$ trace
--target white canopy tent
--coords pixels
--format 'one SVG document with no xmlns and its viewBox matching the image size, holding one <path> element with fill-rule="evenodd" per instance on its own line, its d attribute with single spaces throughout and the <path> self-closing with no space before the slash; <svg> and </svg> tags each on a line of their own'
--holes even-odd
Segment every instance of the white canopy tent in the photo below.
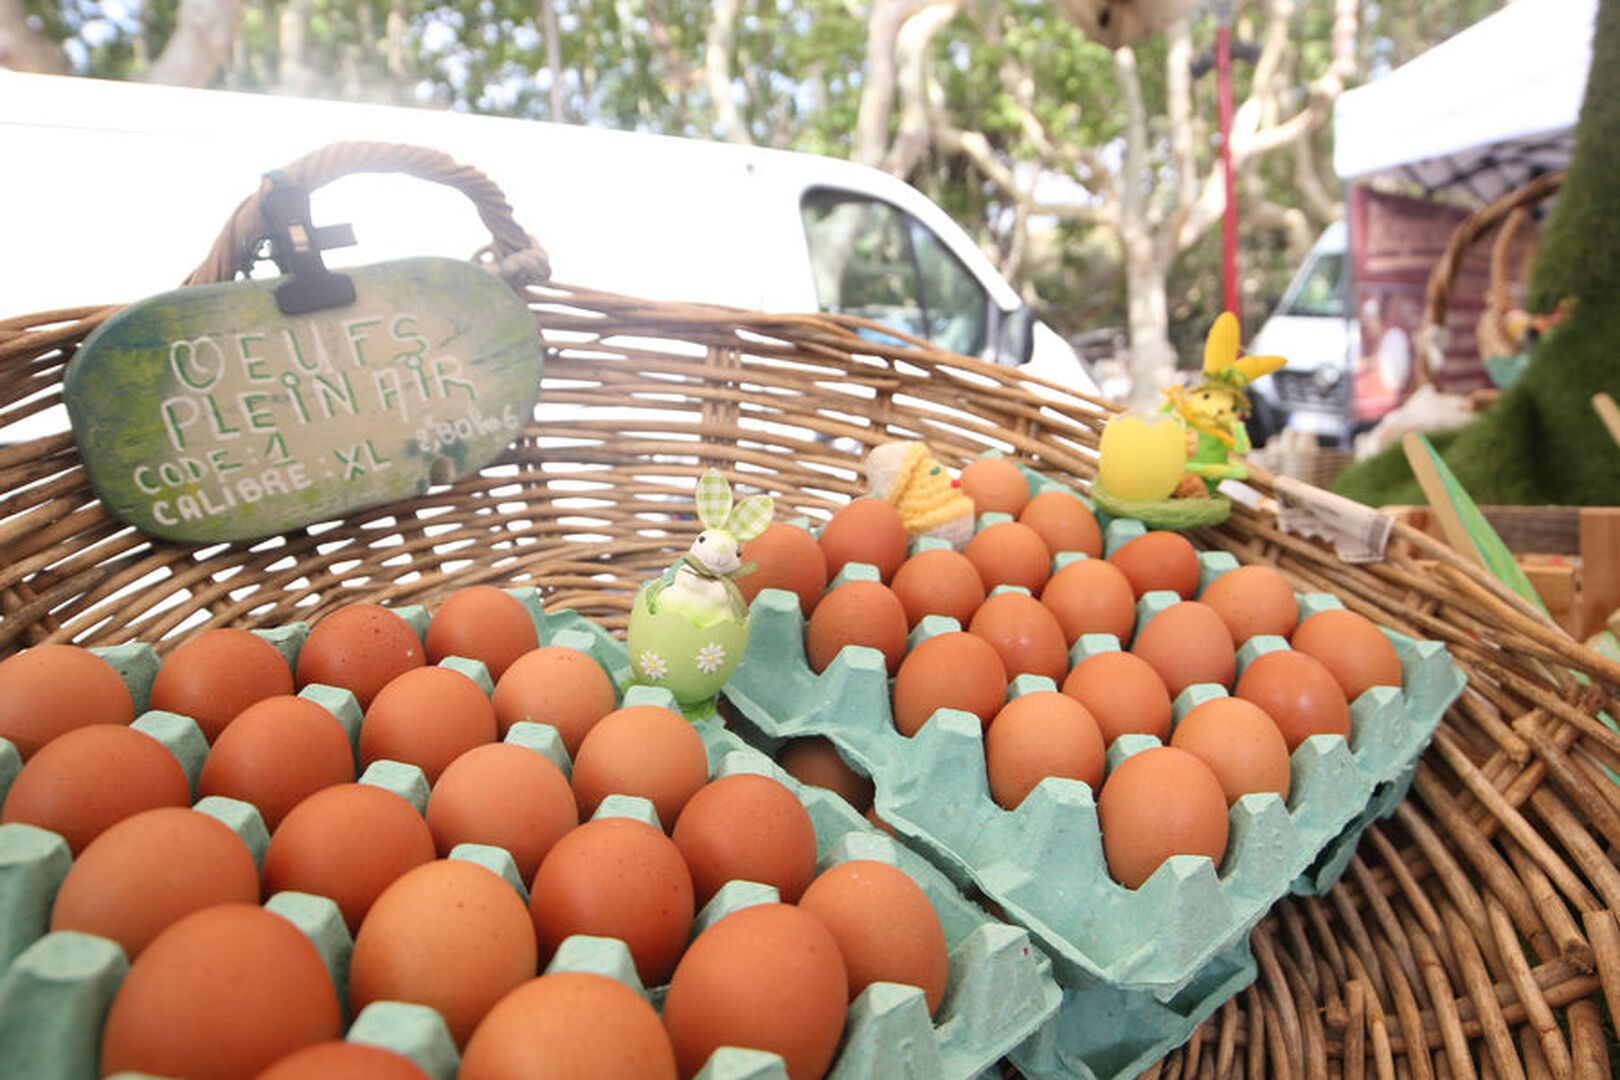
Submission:
<svg viewBox="0 0 1620 1080">
<path fill-rule="evenodd" d="M 1567 165 L 1591 59 L 1591 43 L 1597 0 L 1514 0 L 1505 7 L 1379 79 L 1340 95 L 1335 104 L 1334 170 L 1343 180 L 1404 179 L 1420 185 L 1429 195 L 1466 205 L 1481 205 L 1519 187 L 1535 176 Z"/>
</svg>

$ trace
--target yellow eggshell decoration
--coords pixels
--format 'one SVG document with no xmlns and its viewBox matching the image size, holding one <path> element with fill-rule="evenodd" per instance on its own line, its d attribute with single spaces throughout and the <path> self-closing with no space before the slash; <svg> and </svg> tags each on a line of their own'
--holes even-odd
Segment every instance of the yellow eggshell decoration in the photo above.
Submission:
<svg viewBox="0 0 1620 1080">
<path fill-rule="evenodd" d="M 1187 459 L 1186 430 L 1178 420 L 1168 416 L 1147 418 L 1135 413 L 1125 413 L 1112 418 L 1106 425 L 1100 439 L 1098 475 L 1102 483 L 1114 497 L 1126 500 L 1155 500 L 1169 497 L 1184 473 Z"/>
</svg>

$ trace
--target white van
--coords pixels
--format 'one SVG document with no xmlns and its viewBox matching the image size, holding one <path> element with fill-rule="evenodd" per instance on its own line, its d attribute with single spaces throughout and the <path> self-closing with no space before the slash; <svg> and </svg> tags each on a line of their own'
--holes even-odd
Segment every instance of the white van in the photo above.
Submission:
<svg viewBox="0 0 1620 1080">
<path fill-rule="evenodd" d="M 457 113 L 0 71 L 0 214 L 0 318 L 84 304 L 128 302 L 175 287 L 201 262 L 236 204 L 256 190 L 262 174 L 333 142 L 360 140 L 404 143 L 437 149 L 487 174 L 506 194 L 518 222 L 548 251 L 556 281 L 656 300 L 704 302 L 773 312 L 842 311 L 874 318 L 958 352 L 1013 366 L 1090 394 L 1096 385 L 1072 346 L 1032 314 L 964 230 L 916 189 L 887 174 L 839 159 L 716 142 Z M 325 253 L 328 266 L 340 267 L 416 255 L 467 257 L 489 240 L 466 195 L 404 175 L 346 175 L 313 194 L 314 225 L 354 224 L 358 246 Z"/>
<path fill-rule="evenodd" d="M 1268 437 L 1285 425 L 1336 443 L 1347 440 L 1351 433 L 1352 371 L 1360 330 L 1349 309 L 1351 278 L 1347 224 L 1342 219 L 1327 226 L 1315 242 L 1272 313 L 1249 343 L 1249 353 L 1286 357 L 1287 366 L 1257 381 L 1250 391 L 1254 412 L 1251 424 Z"/>
</svg>

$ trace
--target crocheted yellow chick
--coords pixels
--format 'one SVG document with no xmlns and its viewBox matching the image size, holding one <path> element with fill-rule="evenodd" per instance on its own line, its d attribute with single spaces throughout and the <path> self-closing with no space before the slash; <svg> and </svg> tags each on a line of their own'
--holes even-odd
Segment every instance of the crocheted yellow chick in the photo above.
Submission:
<svg viewBox="0 0 1620 1080">
<path fill-rule="evenodd" d="M 973 502 L 961 489 L 959 480 L 945 469 L 921 441 L 897 441 L 876 446 L 867 454 L 865 469 L 869 490 L 896 507 L 910 535 L 935 537 L 961 549 L 973 536 L 976 512 Z"/>
</svg>

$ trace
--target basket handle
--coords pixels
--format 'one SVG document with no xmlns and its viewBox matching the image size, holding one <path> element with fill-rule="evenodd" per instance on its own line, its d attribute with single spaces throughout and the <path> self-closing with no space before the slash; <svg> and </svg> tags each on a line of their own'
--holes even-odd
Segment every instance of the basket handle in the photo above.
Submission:
<svg viewBox="0 0 1620 1080">
<path fill-rule="evenodd" d="M 1426 309 L 1419 335 L 1420 342 L 1417 385 L 1433 384 L 1440 357 L 1443 353 L 1443 337 L 1453 288 L 1469 248 L 1476 240 L 1517 209 L 1531 207 L 1557 192 L 1566 174 L 1561 170 L 1543 174 L 1474 211 L 1455 228 L 1444 252 L 1431 271 L 1426 287 Z"/>
<path fill-rule="evenodd" d="M 546 281 L 550 274 L 549 258 L 540 244 L 516 223 L 511 207 L 501 189 L 483 173 L 433 149 L 386 142 L 349 141 L 330 144 L 293 161 L 279 172 L 286 180 L 311 191 L 342 176 L 360 172 L 400 172 L 456 188 L 472 201 L 493 240 L 474 257 L 517 287 L 525 281 Z M 258 191 L 238 205 L 204 260 L 183 283 L 189 285 L 232 281 L 242 266 L 246 246 L 269 230 L 261 209 L 261 197 L 275 182 L 267 175 Z"/>
</svg>

